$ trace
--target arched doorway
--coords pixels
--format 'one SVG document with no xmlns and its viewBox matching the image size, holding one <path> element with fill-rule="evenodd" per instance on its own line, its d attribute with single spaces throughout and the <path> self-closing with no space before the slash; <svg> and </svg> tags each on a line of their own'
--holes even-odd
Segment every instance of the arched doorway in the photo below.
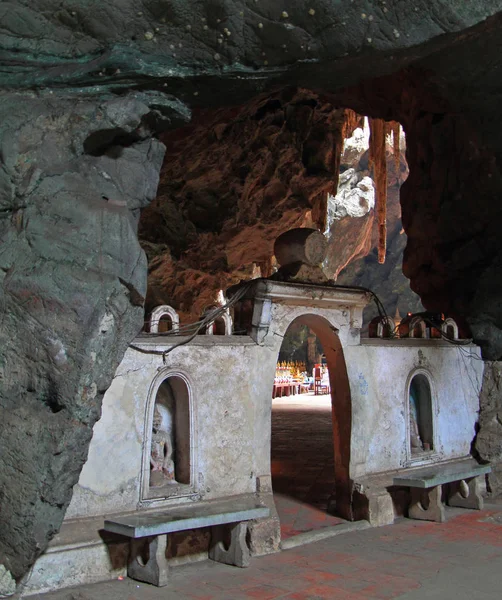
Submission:
<svg viewBox="0 0 502 600">
<path fill-rule="evenodd" d="M 294 319 L 287 329 L 279 357 L 276 383 L 272 394 L 276 396 L 272 401 L 271 468 L 275 502 L 281 522 L 281 537 L 287 537 L 296 533 L 340 523 L 334 516 L 352 520 L 351 487 L 349 475 L 351 423 L 351 410 L 350 391 L 343 350 L 335 328 L 327 319 L 318 315 L 306 314 Z M 313 337 L 316 341 L 316 355 L 314 363 L 312 355 Z M 314 371 L 321 376 L 322 385 L 318 387 Z M 284 347 L 293 352 L 288 362 Z M 282 372 L 291 374 L 281 378 Z M 292 336 L 297 340 L 291 344 Z M 290 389 L 284 394 L 284 387 Z M 323 378 L 325 369 L 327 377 Z"/>
</svg>

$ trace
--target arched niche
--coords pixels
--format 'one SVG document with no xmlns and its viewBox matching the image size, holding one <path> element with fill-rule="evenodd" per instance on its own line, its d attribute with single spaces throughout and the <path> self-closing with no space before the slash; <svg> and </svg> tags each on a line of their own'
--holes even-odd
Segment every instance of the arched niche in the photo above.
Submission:
<svg viewBox="0 0 502 600">
<path fill-rule="evenodd" d="M 323 347 L 329 374 L 329 379 L 331 394 L 333 433 L 333 447 L 335 470 L 336 504 L 335 512 L 338 516 L 352 521 L 354 517 L 352 502 L 352 483 L 350 476 L 351 443 L 352 423 L 352 408 L 350 388 L 343 349 L 335 327 L 323 316 L 308 313 L 297 317 L 290 322 L 284 332 L 295 323 L 306 325 L 314 332 Z"/>
<path fill-rule="evenodd" d="M 458 326 L 454 319 L 448 318 L 444 320 L 441 326 L 441 330 L 443 334 L 449 339 L 454 340 L 458 340 L 459 336 Z"/>
<path fill-rule="evenodd" d="M 410 322 L 409 327 L 409 337 L 414 338 L 425 339 L 427 336 L 427 327 L 425 321 L 420 317 L 413 317 Z"/>
<path fill-rule="evenodd" d="M 377 330 L 377 336 L 380 338 L 390 338 L 394 329 L 394 323 L 390 317 L 386 317 L 378 323 Z"/>
<path fill-rule="evenodd" d="M 153 310 L 150 317 L 150 333 L 164 333 L 168 331 L 179 331 L 179 316 L 175 309 L 168 305 L 162 305 Z"/>
<path fill-rule="evenodd" d="M 387 316 L 382 317 L 376 317 L 370 322 L 369 327 L 369 338 L 379 338 L 386 339 L 391 338 L 395 328 L 395 324 L 393 320 Z"/>
<path fill-rule="evenodd" d="M 180 372 L 162 372 L 155 380 L 150 391 L 145 416 L 145 428 L 143 454 L 142 500 L 186 496 L 195 492 L 195 430 L 191 388 L 188 378 Z"/>
<path fill-rule="evenodd" d="M 435 395 L 431 377 L 429 373 L 423 370 L 419 370 L 411 373 L 408 379 L 406 391 L 407 437 L 407 449 L 409 459 L 415 460 L 425 459 L 435 451 Z"/>
<path fill-rule="evenodd" d="M 206 335 L 232 335 L 232 327 L 233 329 L 232 319 L 229 313 L 225 312 L 212 321 L 208 324 L 206 328 Z"/>
</svg>

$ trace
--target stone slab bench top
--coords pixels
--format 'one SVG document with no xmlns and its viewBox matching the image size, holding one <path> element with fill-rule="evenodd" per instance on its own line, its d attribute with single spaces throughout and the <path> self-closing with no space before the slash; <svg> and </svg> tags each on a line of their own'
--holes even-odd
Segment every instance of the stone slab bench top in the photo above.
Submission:
<svg viewBox="0 0 502 600">
<path fill-rule="evenodd" d="M 153 512 L 139 513 L 105 520 L 104 530 L 132 538 L 158 535 L 210 526 L 240 522 L 269 516 L 270 512 L 269 508 L 260 504 L 254 497 L 241 497 L 237 498 L 187 505 L 182 507 L 168 508 Z"/>
<path fill-rule="evenodd" d="M 393 477 L 393 485 L 421 488 L 429 488 L 443 484 L 470 478 L 492 472 L 490 465 L 481 465 L 473 460 L 463 460 L 456 462 L 451 462 L 444 464 L 438 463 L 434 465 L 415 469 L 405 474 L 400 474 Z"/>
</svg>

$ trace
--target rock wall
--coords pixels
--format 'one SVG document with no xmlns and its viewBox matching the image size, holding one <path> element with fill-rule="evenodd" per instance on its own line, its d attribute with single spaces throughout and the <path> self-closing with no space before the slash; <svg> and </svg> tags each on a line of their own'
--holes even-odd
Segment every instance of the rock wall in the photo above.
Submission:
<svg viewBox="0 0 502 600">
<path fill-rule="evenodd" d="M 180 311 L 184 321 L 194 321 L 215 301 L 218 291 L 243 278 L 252 277 L 253 265 L 261 265 L 265 272 L 273 255 L 273 241 L 281 233 L 295 227 L 313 225 L 313 214 L 321 227 L 327 215 L 329 246 L 324 268 L 327 275 L 335 278 L 352 262 L 369 254 L 379 241 L 374 208 L 374 188 L 368 158 L 368 130 L 356 129 L 351 138 L 342 139 L 347 111 L 322 101 L 312 91 L 289 89 L 272 96 L 260 97 L 239 108 L 198 112 L 189 126 L 162 136 L 167 149 L 157 198 L 142 214 L 138 236 L 149 257 L 149 284 L 147 298 L 147 311 L 167 302 Z M 371 258 L 343 274 L 341 283 L 374 286 L 390 311 L 394 312 L 400 295 L 404 295 L 401 308 L 418 309 L 422 306 L 400 270 L 406 237 L 401 235 L 402 229 L 399 190 L 408 175 L 404 139 L 402 135 L 399 157 L 396 161 L 391 141 L 387 143 L 388 216 L 390 269 L 373 263 Z M 388 278 L 390 270 L 394 274 L 390 287 Z M 341 173 L 337 188 L 338 162 Z M 358 273 L 364 264 L 364 277 Z"/>
<path fill-rule="evenodd" d="M 136 234 L 139 212 L 155 195 L 164 148 L 141 123 L 153 113 L 149 105 L 155 98 L 143 93 L 97 101 L 94 97 L 4 93 L 0 103 L 1 195 L 0 220 L 0 298 L 2 325 L 0 332 L 0 560 L 17 579 L 26 571 L 59 527 L 86 456 L 94 424 L 100 415 L 101 399 L 130 340 L 141 329 L 146 282 L 146 258 L 139 245 Z"/>
<path fill-rule="evenodd" d="M 450 78 L 451 90 L 455 90 L 453 72 L 448 72 L 448 62 L 441 63 L 445 71 L 442 78 L 431 76 L 430 67 L 442 59 L 443 53 L 438 53 L 435 58 L 424 60 L 418 68 L 409 68 L 392 77 L 386 77 L 345 90 L 330 99 L 361 111 L 365 109 L 375 116 L 399 121 L 405 129 L 407 144 L 407 160 L 411 173 L 400 190 L 403 226 L 408 238 L 403 265 L 404 274 L 409 278 L 411 287 L 421 298 L 423 305 L 429 310 L 467 316 L 476 342 L 482 346 L 484 359 L 498 359 L 502 354 L 502 313 L 497 291 L 499 278 L 495 277 L 502 253 L 498 235 L 498 205 L 495 198 L 502 182 L 497 160 L 500 142 L 494 138 L 489 113 L 458 112 L 459 103 L 472 103 L 471 94 L 479 95 L 474 85 L 454 98 L 445 82 L 446 74 Z M 478 31 L 470 40 L 475 47 L 482 42 Z"/>
<path fill-rule="evenodd" d="M 499 496 L 502 491 L 502 363 L 498 361 L 485 361 L 482 387 L 480 397 L 479 431 L 477 435 L 474 448 L 475 454 L 483 461 L 492 462 L 492 473 L 488 475 L 489 492 Z"/>
</svg>

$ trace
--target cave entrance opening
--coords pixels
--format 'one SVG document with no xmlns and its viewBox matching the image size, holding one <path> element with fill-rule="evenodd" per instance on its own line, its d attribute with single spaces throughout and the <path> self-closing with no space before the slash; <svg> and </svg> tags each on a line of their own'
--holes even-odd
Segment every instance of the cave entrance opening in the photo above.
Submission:
<svg viewBox="0 0 502 600">
<path fill-rule="evenodd" d="M 419 297 L 411 290 L 409 282 L 402 272 L 403 253 L 408 240 L 403 228 L 400 198 L 401 188 L 408 178 L 410 172 L 406 156 L 406 136 L 403 126 L 397 121 L 385 121 L 360 114 L 346 108 L 346 125 L 339 160 L 337 189 L 332 193 L 328 193 L 327 206 L 326 235 L 328 239 L 328 252 L 324 267 L 326 273 L 342 285 L 357 285 L 371 289 L 377 294 L 389 314 L 424 311 Z M 370 321 L 379 315 L 375 304 L 371 303 L 364 309 L 362 334 L 366 335 Z M 384 337 L 389 337 L 388 327 L 384 326 Z"/>
<path fill-rule="evenodd" d="M 337 96 L 289 86 L 246 99 L 242 105 L 225 109 L 195 109 L 188 125 L 163 133 L 162 140 L 167 148 L 162 169 L 158 197 L 141 210 L 138 234 L 149 261 L 148 290 L 144 306 L 148 312 L 167 298 L 187 323 L 199 320 L 207 302 L 213 302 L 220 290 L 242 279 L 272 275 L 276 268 L 272 254 L 273 241 L 277 235 L 299 225 L 318 229 L 327 235 L 328 251 L 323 267 L 326 276 L 343 285 L 358 285 L 374 290 L 390 314 L 422 311 L 423 307 L 402 272 L 402 259 L 406 240 L 401 217 L 400 190 L 409 173 L 406 157 L 406 134 L 398 121 L 382 121 L 381 114 L 391 117 L 388 110 L 380 110 L 369 102 L 359 102 L 350 96 Z M 363 329 L 378 313 L 372 304 L 365 308 Z M 211 328 L 210 334 L 223 334 L 222 326 L 218 332 Z"/>
<path fill-rule="evenodd" d="M 351 420 L 350 393 L 347 372 L 340 340 L 327 319 L 316 315 L 303 315 L 292 322 L 286 332 L 279 354 L 272 397 L 271 471 L 275 503 L 281 523 L 281 535 L 283 539 L 302 532 L 339 524 L 351 516 L 349 475 Z"/>
</svg>

